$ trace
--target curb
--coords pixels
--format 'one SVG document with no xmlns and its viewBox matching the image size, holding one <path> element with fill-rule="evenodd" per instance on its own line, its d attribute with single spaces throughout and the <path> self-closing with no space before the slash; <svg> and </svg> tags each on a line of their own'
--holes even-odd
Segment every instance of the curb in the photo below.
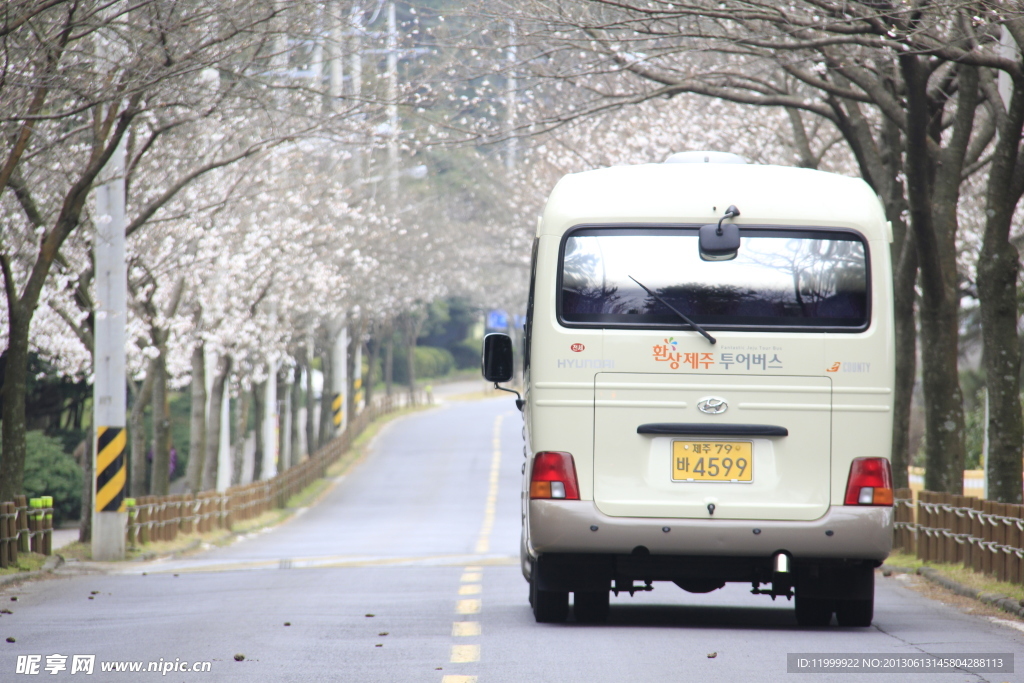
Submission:
<svg viewBox="0 0 1024 683">
<path fill-rule="evenodd" d="M 14 574 L 6 576 L 0 577 L 0 588 L 19 583 L 23 581 L 51 574 L 56 569 L 64 564 L 64 559 L 60 554 L 55 554 L 48 557 L 45 561 L 41 569 L 33 571 Z"/>
<path fill-rule="evenodd" d="M 923 567 L 916 569 L 906 568 L 883 564 L 881 568 L 885 576 L 887 569 L 890 573 L 905 573 L 916 574 L 957 594 L 998 608 L 1017 617 L 1024 618 L 1024 605 L 1019 601 L 1000 594 L 985 592 L 963 585 L 944 576 L 935 569 L 928 567 Z"/>
</svg>

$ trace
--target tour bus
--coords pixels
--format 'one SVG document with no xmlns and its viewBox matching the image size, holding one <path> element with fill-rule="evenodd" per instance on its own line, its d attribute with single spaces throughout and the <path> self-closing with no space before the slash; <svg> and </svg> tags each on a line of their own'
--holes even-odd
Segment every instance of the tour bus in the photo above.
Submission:
<svg viewBox="0 0 1024 683">
<path fill-rule="evenodd" d="M 692 593 L 708 593 L 730 582 L 750 583 L 754 593 L 793 600 L 797 624 L 814 625 L 869 626 L 873 617 L 874 571 L 892 550 L 893 494 L 890 461 L 894 365 L 890 247 L 893 234 L 878 198 L 861 179 L 806 169 L 753 164 L 727 153 L 693 152 L 675 154 L 663 163 L 604 168 L 565 176 L 553 189 L 537 227 L 533 248 L 523 354 L 525 442 L 521 560 L 536 621 L 566 621 L 570 594 L 576 622 L 606 621 L 611 596 L 652 590 L 654 582 L 671 582 Z M 484 337 L 483 376 L 496 384 L 512 379 L 512 341 L 504 334 Z"/>
</svg>

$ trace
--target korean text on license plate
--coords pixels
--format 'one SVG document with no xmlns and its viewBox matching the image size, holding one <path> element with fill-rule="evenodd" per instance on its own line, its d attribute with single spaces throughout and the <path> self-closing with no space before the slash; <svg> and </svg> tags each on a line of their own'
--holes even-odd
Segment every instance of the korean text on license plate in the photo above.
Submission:
<svg viewBox="0 0 1024 683">
<path fill-rule="evenodd" d="M 713 482 L 752 482 L 752 442 L 742 441 L 677 440 L 673 442 L 672 457 L 672 481 Z"/>
</svg>

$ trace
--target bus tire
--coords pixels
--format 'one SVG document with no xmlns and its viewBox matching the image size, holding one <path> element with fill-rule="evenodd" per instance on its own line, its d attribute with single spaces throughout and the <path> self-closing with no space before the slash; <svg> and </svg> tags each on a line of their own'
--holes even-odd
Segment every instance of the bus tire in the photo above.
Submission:
<svg viewBox="0 0 1024 683">
<path fill-rule="evenodd" d="M 584 623 L 603 623 L 607 621 L 609 612 L 610 593 L 608 589 L 601 591 L 578 591 L 574 593 L 574 601 L 573 610 L 577 622 Z"/>
<path fill-rule="evenodd" d="M 536 623 L 560 623 L 567 620 L 569 609 L 568 591 L 552 591 L 540 590 L 536 588 L 536 572 L 531 583 L 531 603 Z"/>
<path fill-rule="evenodd" d="M 873 618 L 873 597 L 866 599 L 854 599 L 856 600 L 842 599 L 836 600 L 835 611 L 837 621 L 840 626 L 857 627 L 866 627 L 870 626 Z"/>
<path fill-rule="evenodd" d="M 829 599 L 802 597 L 798 591 L 795 600 L 795 613 L 797 622 L 801 626 L 826 626 L 830 623 L 833 611 L 833 601 Z"/>
</svg>

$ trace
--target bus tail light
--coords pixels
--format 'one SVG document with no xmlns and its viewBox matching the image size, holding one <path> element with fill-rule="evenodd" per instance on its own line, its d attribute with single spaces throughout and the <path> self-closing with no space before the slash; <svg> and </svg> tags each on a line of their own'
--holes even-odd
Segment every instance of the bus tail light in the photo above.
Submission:
<svg viewBox="0 0 1024 683">
<path fill-rule="evenodd" d="M 885 458 L 864 457 L 854 459 L 851 465 L 846 492 L 845 505 L 870 505 L 889 506 L 893 505 L 893 494 L 891 468 L 889 461 Z"/>
<path fill-rule="evenodd" d="M 579 487 L 573 458 L 571 454 L 564 452 L 538 452 L 534 458 L 530 486 L 530 499 L 550 499 L 579 500 Z"/>
</svg>

